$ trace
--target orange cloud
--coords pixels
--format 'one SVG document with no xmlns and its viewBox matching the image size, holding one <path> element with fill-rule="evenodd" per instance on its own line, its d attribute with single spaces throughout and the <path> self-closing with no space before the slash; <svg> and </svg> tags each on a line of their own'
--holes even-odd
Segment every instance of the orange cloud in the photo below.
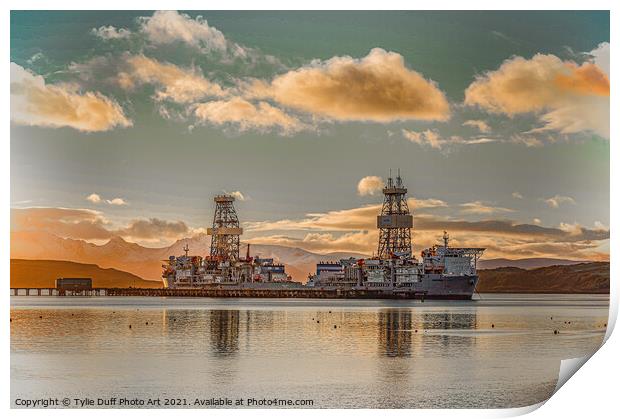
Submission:
<svg viewBox="0 0 620 419">
<path fill-rule="evenodd" d="M 505 61 L 498 69 L 479 76 L 465 91 L 465 104 L 482 108 L 493 113 L 503 113 L 510 116 L 523 113 L 542 113 L 541 120 L 546 124 L 540 130 L 552 129 L 565 133 L 571 133 L 589 130 L 609 139 L 609 98 L 610 84 L 608 76 L 596 64 L 588 62 L 578 65 L 569 61 L 564 61 L 553 55 L 538 54 L 530 59 L 515 57 Z"/>
<path fill-rule="evenodd" d="M 155 218 L 132 220 L 124 227 L 115 227 L 101 212 L 86 209 L 54 208 L 43 207 L 39 208 L 11 208 L 11 232 L 42 232 L 52 234 L 59 237 L 66 238 L 89 240 L 102 240 L 111 238 L 115 236 L 120 236 L 129 239 L 160 242 L 162 238 L 169 239 L 177 239 L 193 232 L 183 221 L 168 221 Z"/>
<path fill-rule="evenodd" d="M 11 61 L 10 65 L 11 79 L 11 120 L 16 123 L 24 125 L 55 127 L 69 127 L 82 131 L 93 132 L 109 130 L 117 126 L 128 127 L 133 124 L 124 114 L 122 109 L 117 102 L 97 92 L 79 92 L 75 86 L 47 84 L 42 76 L 36 75 Z"/>
<path fill-rule="evenodd" d="M 364 120 L 382 122 L 413 119 L 422 120 L 447 120 L 450 114 L 449 105 L 443 92 L 439 90 L 436 84 L 415 71 L 408 69 L 405 65 L 404 59 L 400 54 L 375 48 L 365 57 L 357 59 L 348 56 L 334 57 L 326 61 L 317 60 L 309 65 L 276 77 L 271 83 L 256 81 L 251 90 L 252 94 L 263 97 L 269 97 L 285 106 L 325 118 L 344 121 L 355 120 Z"/>
<path fill-rule="evenodd" d="M 277 128 L 286 133 L 291 133 L 299 131 L 306 127 L 298 120 L 266 102 L 260 102 L 256 105 L 246 100 L 239 97 L 234 97 L 228 100 L 214 101 L 199 104 L 195 106 L 194 111 L 197 118 L 202 122 L 208 122 L 215 125 L 234 124 L 238 126 L 241 131 L 252 129 L 264 130 L 266 129 Z"/>
<path fill-rule="evenodd" d="M 163 63 L 143 55 L 125 56 L 125 63 L 128 68 L 117 75 L 117 83 L 125 89 L 130 90 L 141 84 L 152 84 L 158 87 L 155 94 L 157 100 L 169 100 L 180 103 L 192 102 L 208 96 L 222 97 L 226 94 L 221 86 L 204 78 L 196 68 L 184 69 L 169 63 Z"/>
</svg>

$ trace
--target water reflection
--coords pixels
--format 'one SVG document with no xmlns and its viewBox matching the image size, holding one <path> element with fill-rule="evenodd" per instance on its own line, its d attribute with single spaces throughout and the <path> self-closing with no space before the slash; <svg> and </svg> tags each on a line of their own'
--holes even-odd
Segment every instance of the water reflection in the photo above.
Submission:
<svg viewBox="0 0 620 419">
<path fill-rule="evenodd" d="M 239 326 L 240 322 L 238 310 L 209 310 L 210 324 L 210 337 L 212 349 L 216 355 L 228 355 L 233 354 L 239 350 Z"/>
<path fill-rule="evenodd" d="M 400 310 L 384 310 L 379 312 L 378 318 L 379 326 L 379 336 L 378 340 L 381 354 L 391 357 L 410 357 L 411 351 L 412 315 L 410 311 Z"/>
<path fill-rule="evenodd" d="M 580 357 L 594 351 L 602 341 L 607 314 L 607 301 L 557 303 L 533 302 L 529 300 L 503 306 L 495 301 L 479 303 L 394 303 L 389 305 L 376 302 L 288 302 L 166 300 L 164 307 L 153 307 L 155 299 L 63 299 L 54 306 L 11 308 L 11 397 L 39 398 L 58 392 L 94 397 L 129 393 L 138 397 L 157 397 L 163 394 L 187 397 L 204 397 L 206 393 L 225 396 L 250 393 L 262 397 L 313 398 L 320 407 L 511 407 L 540 402 L 554 390 L 560 359 Z M 25 301 L 32 305 L 47 297 L 34 297 Z M 555 328 L 562 330 L 558 336 L 552 332 Z"/>
<path fill-rule="evenodd" d="M 450 333 L 441 333 L 442 330 L 456 332 L 461 331 L 474 330 L 478 328 L 477 316 L 475 312 L 469 313 L 448 313 L 434 312 L 418 313 L 414 310 L 392 309 L 386 309 L 378 313 L 378 335 L 379 355 L 393 357 L 410 357 L 414 352 L 436 351 L 438 345 L 445 349 L 452 346 L 469 347 L 475 343 L 475 336 L 461 336 Z M 413 337 L 424 335 L 426 346 L 419 345 L 412 349 Z"/>
</svg>

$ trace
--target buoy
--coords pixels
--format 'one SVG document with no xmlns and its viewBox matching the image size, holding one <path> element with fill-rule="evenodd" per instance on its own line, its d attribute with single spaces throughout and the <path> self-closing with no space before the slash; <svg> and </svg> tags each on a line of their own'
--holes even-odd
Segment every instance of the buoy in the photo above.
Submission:
<svg viewBox="0 0 620 419">
<path fill-rule="evenodd" d="M 39 316 L 40 319 L 42 319 L 42 316 Z"/>
<path fill-rule="evenodd" d="M 150 324 L 147 322 L 149 321 L 145 322 L 146 325 Z"/>
<path fill-rule="evenodd" d="M 557 335 L 559 333 L 558 330 L 554 330 L 554 334 Z"/>
<path fill-rule="evenodd" d="M 320 323 L 319 319 L 318 321 L 317 319 L 317 323 Z"/>
<path fill-rule="evenodd" d="M 493 324 L 490 326 L 493 328 L 496 326 Z"/>
<path fill-rule="evenodd" d="M 10 318 L 10 322 L 12 322 L 12 318 Z"/>
<path fill-rule="evenodd" d="M 332 313 L 331 309 L 330 311 L 329 309 L 329 313 Z"/>
<path fill-rule="evenodd" d="M 334 325 L 334 329 L 338 328 L 337 327 L 337 325 Z"/>
<path fill-rule="evenodd" d="M 551 315 L 550 319 L 553 320 L 553 317 Z"/>
<path fill-rule="evenodd" d="M 568 321 L 568 324 L 571 324 L 571 321 Z"/>
<path fill-rule="evenodd" d="M 607 324 L 605 322 L 604 327 L 607 327 Z"/>
<path fill-rule="evenodd" d="M 416 329 L 413 331 L 416 333 L 419 331 Z"/>
<path fill-rule="evenodd" d="M 129 326 L 130 330 L 132 327 L 130 324 Z"/>
</svg>

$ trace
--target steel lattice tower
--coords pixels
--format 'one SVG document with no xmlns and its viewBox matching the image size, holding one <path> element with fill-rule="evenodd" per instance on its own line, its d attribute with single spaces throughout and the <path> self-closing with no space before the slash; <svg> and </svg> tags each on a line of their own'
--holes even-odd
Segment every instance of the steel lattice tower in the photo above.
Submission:
<svg viewBox="0 0 620 419">
<path fill-rule="evenodd" d="M 239 226 L 239 221 L 233 205 L 234 197 L 227 195 L 219 195 L 214 198 L 216 205 L 212 228 L 208 228 L 208 234 L 212 236 L 210 254 L 211 258 L 215 260 L 235 262 L 239 260 L 239 254 L 240 236 L 243 230 Z"/>
<path fill-rule="evenodd" d="M 377 218 L 377 227 L 380 231 L 378 249 L 378 256 L 382 259 L 387 259 L 391 258 L 395 255 L 411 257 L 412 252 L 411 237 L 411 229 L 413 226 L 413 216 L 410 214 L 406 199 L 407 188 L 403 186 L 399 171 L 395 184 L 390 174 L 387 184 L 383 189 L 384 199 L 381 214 Z"/>
</svg>

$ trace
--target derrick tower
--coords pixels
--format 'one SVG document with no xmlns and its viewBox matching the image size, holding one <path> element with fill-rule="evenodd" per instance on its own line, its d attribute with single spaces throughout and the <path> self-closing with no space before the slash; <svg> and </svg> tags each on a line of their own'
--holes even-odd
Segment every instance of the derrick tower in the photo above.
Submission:
<svg viewBox="0 0 620 419">
<path fill-rule="evenodd" d="M 212 236 L 211 243 L 210 256 L 212 260 L 237 262 L 239 259 L 239 254 L 240 236 L 243 232 L 239 225 L 239 221 L 233 203 L 235 197 L 228 195 L 219 195 L 214 197 L 216 205 L 212 228 L 208 229 L 207 233 Z"/>
<path fill-rule="evenodd" d="M 407 188 L 403 186 L 399 171 L 395 183 L 390 173 L 387 184 L 383 189 L 384 199 L 381 213 L 377 218 L 377 227 L 380 231 L 378 249 L 378 256 L 382 259 L 388 259 L 396 255 L 411 257 L 412 252 L 411 239 L 411 229 L 413 226 L 413 216 L 410 214 L 406 199 Z"/>
</svg>

